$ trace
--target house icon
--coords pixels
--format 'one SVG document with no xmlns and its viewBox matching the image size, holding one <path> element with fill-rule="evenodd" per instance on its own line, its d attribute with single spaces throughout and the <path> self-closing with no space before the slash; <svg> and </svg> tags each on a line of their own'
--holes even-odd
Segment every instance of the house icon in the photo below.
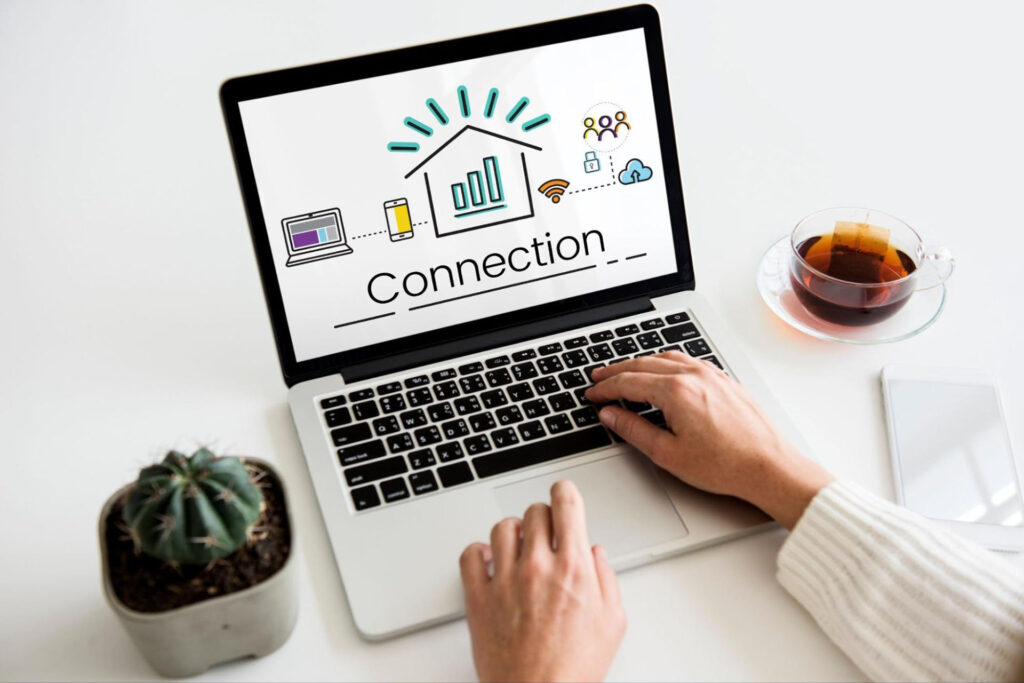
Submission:
<svg viewBox="0 0 1024 683">
<path fill-rule="evenodd" d="M 539 151 L 543 148 L 472 126 L 466 125 L 403 177 L 408 178 L 422 171 L 436 236 L 442 237 L 534 217 L 534 213 L 526 162 L 526 149 Z"/>
</svg>

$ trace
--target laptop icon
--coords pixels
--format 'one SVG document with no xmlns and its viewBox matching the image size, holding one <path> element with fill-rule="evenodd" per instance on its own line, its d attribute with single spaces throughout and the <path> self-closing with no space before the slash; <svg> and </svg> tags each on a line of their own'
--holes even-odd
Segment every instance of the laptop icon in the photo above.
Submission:
<svg viewBox="0 0 1024 683">
<path fill-rule="evenodd" d="M 341 214 L 337 207 L 325 210 L 286 218 L 281 221 L 289 256 L 285 265 L 289 267 L 353 253 L 352 248 L 347 245 Z"/>
</svg>

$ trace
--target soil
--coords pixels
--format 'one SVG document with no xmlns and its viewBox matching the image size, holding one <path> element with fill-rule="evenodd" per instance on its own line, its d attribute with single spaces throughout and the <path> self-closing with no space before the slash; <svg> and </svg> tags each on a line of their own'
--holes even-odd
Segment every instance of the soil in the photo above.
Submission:
<svg viewBox="0 0 1024 683">
<path fill-rule="evenodd" d="M 269 578 L 282 568 L 289 555 L 291 539 L 283 492 L 277 478 L 267 468 L 250 461 L 263 476 L 261 484 L 266 505 L 256 526 L 255 538 L 230 555 L 206 565 L 182 565 L 176 568 L 160 560 L 136 553 L 132 542 L 121 526 L 123 498 L 114 504 L 106 521 L 106 538 L 110 576 L 113 589 L 118 598 L 129 608 L 141 612 L 161 612 L 247 589 Z"/>
</svg>

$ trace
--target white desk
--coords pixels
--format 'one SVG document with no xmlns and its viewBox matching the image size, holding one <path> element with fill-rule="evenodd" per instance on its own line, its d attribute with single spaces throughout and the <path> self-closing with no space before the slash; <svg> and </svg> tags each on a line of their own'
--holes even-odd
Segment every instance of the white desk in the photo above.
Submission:
<svg viewBox="0 0 1024 683">
<path fill-rule="evenodd" d="M 378 645 L 362 642 L 352 625 L 289 414 L 217 99 L 217 87 L 227 77 L 560 17 L 610 4 L 529 0 L 499 12 L 497 3 L 204 3 L 178 4 L 6 2 L 0 5 L 0 353 L 0 426 L 4 464 L 0 471 L 0 679 L 137 679 L 153 676 L 101 598 L 95 523 L 103 499 L 166 448 L 203 439 L 276 462 L 290 487 L 301 575 L 301 616 L 291 641 L 271 657 L 212 670 L 207 679 L 468 679 L 474 677 L 464 622 L 457 622 Z M 979 365 L 999 375 L 1017 449 L 1024 447 L 1024 373 L 1020 265 L 1024 252 L 1024 45 L 1018 36 L 1024 13 L 1017 3 L 662 3 L 662 18 L 698 286 L 728 320 L 824 462 L 838 474 L 892 496 L 877 374 L 886 361 Z M 626 573 L 621 578 L 630 627 L 610 679 L 856 679 L 861 675 L 774 581 L 774 557 L 785 535 L 775 531 Z M 855 348 L 816 341 L 783 327 L 759 301 L 753 271 L 764 248 L 811 210 L 839 204 L 867 205 L 890 211 L 951 246 L 959 259 L 947 312 L 923 337 L 891 346 Z"/>
</svg>

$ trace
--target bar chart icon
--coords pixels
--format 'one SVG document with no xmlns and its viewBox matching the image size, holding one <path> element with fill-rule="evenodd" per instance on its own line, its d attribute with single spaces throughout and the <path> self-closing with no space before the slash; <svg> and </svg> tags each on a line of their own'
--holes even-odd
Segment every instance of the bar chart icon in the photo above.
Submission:
<svg viewBox="0 0 1024 683">
<path fill-rule="evenodd" d="M 499 165 L 496 156 L 488 156 L 481 160 L 482 170 L 475 170 L 467 172 L 465 181 L 451 184 L 451 191 L 455 211 L 454 218 L 461 218 L 506 208 Z"/>
</svg>

